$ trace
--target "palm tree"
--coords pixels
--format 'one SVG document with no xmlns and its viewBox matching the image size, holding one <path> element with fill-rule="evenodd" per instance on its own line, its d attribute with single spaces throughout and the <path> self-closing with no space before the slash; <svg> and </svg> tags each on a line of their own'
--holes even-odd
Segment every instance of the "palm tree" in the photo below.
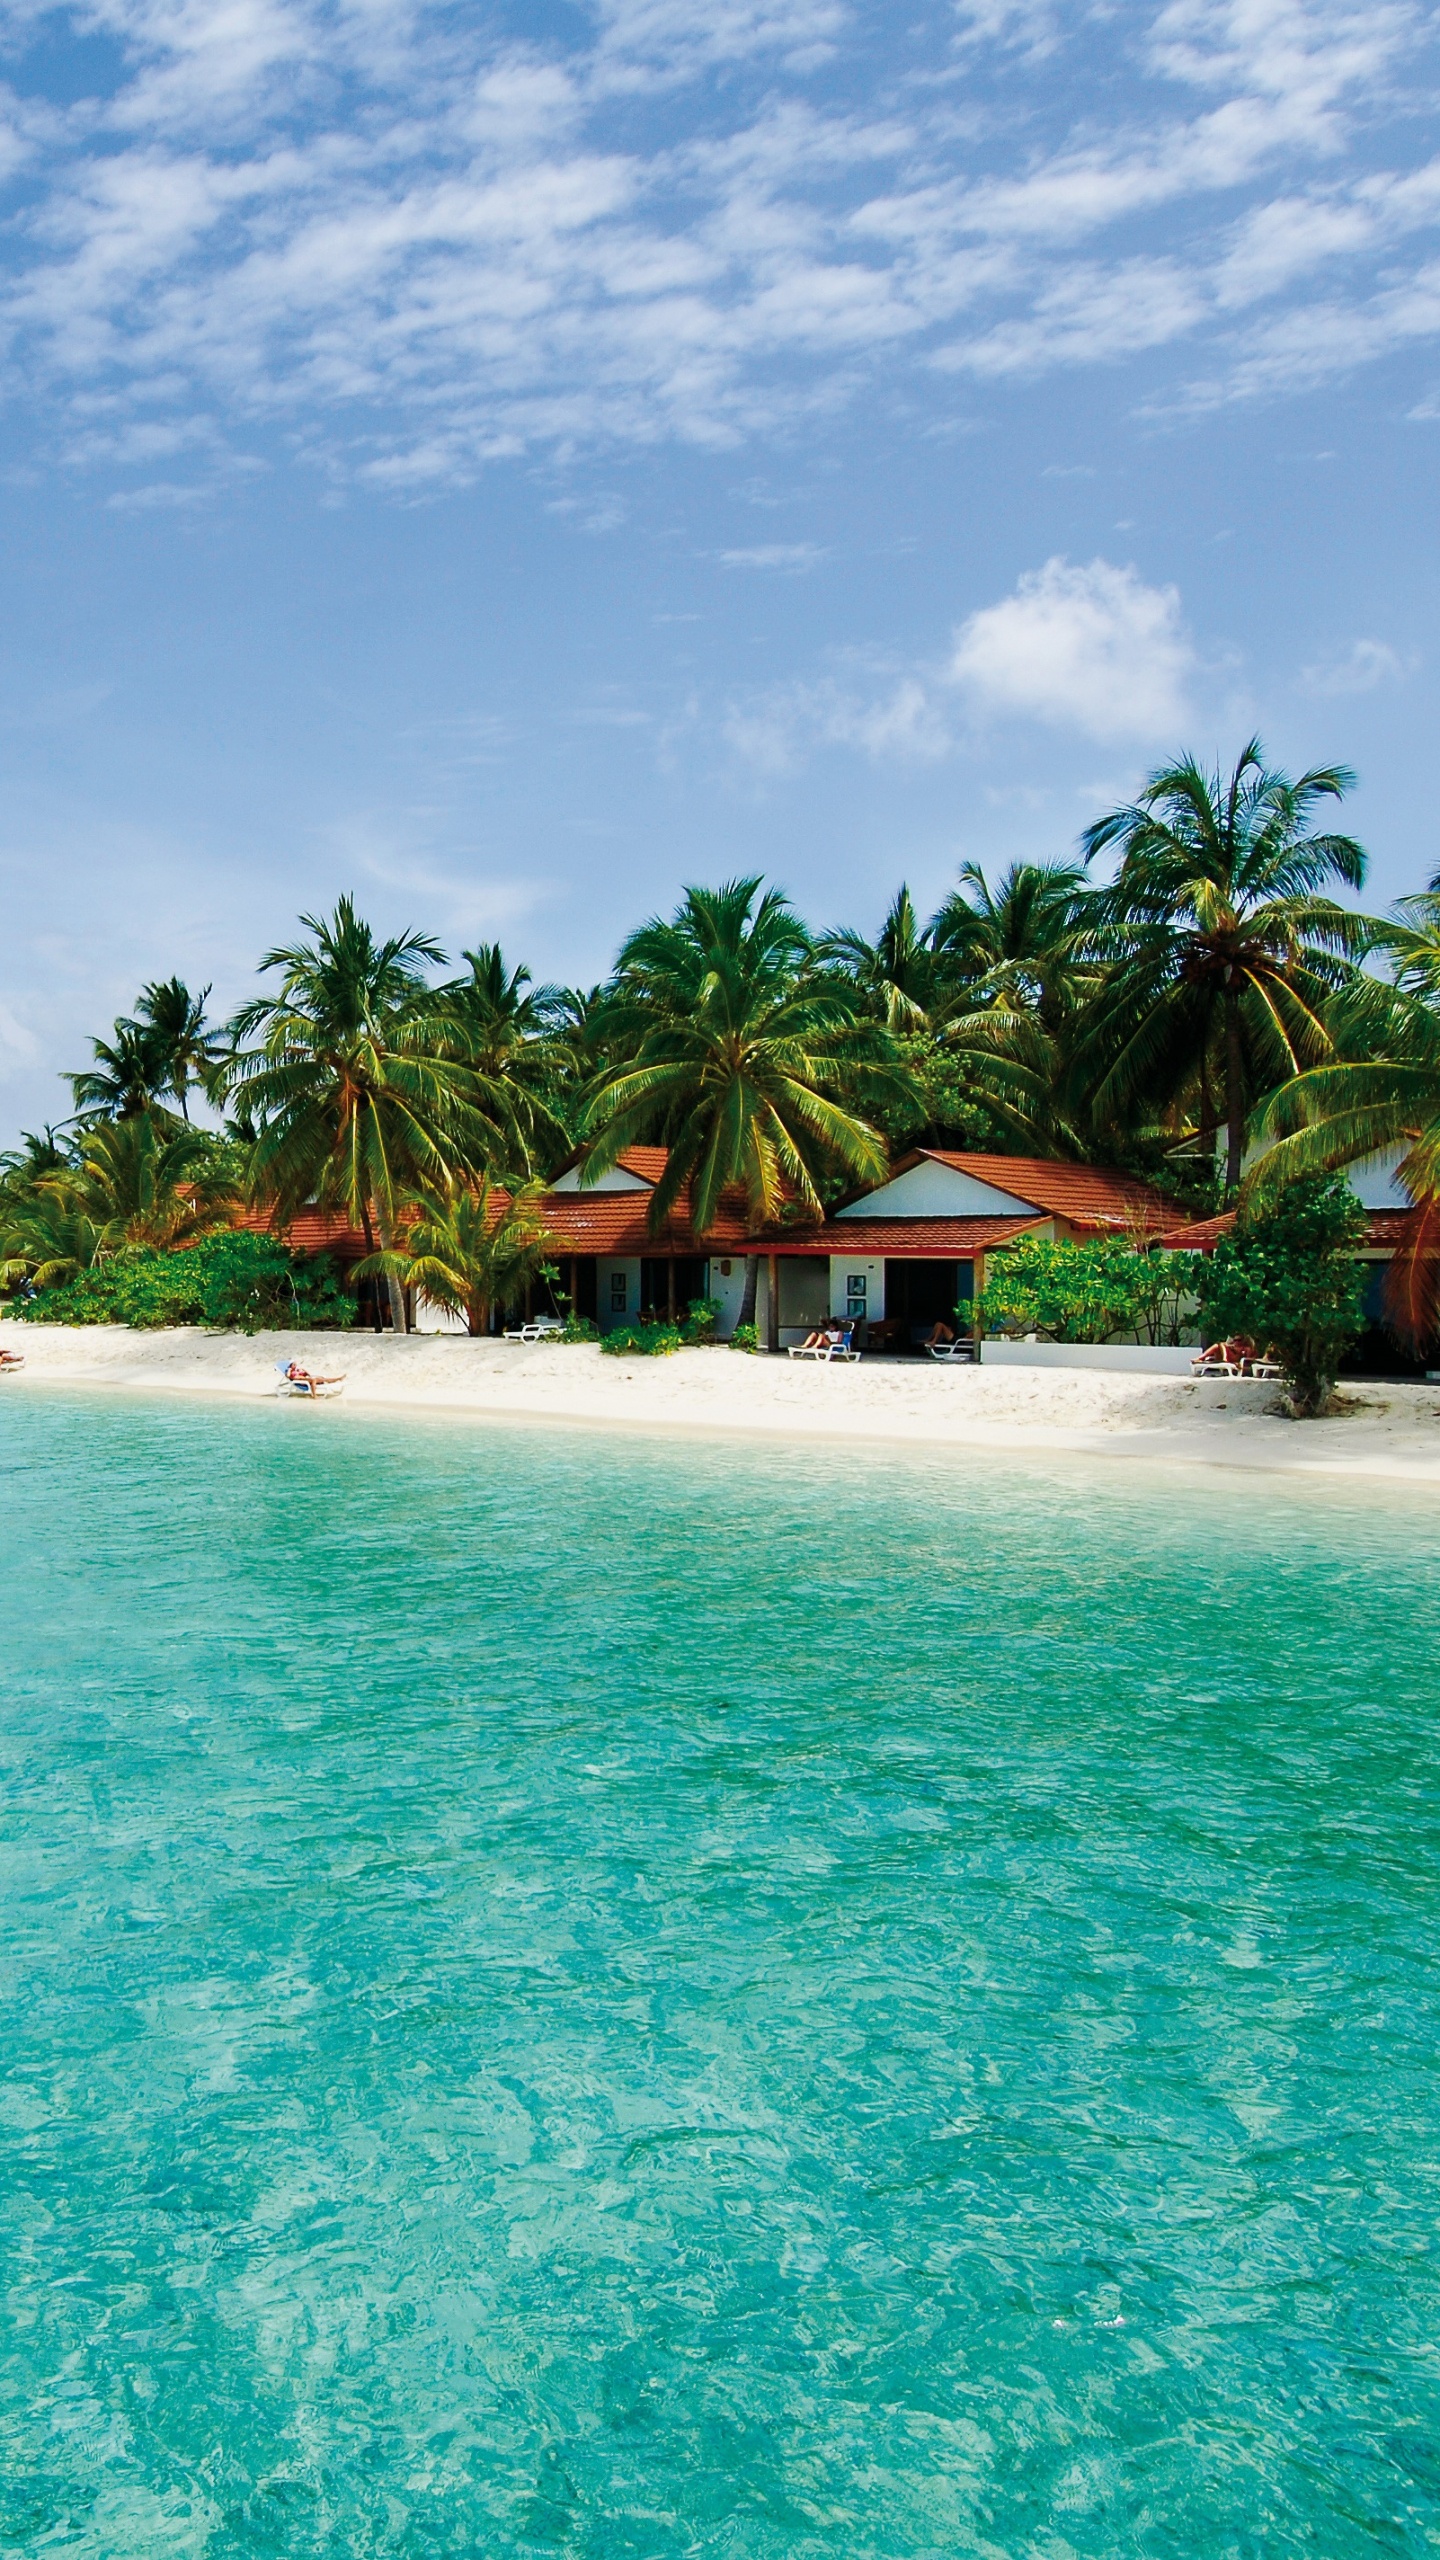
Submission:
<svg viewBox="0 0 1440 2560">
<path fill-rule="evenodd" d="M 1322 892 L 1331 879 L 1357 889 L 1364 883 L 1367 857 L 1353 837 L 1311 828 L 1318 807 L 1343 797 L 1354 776 L 1341 766 L 1311 770 L 1295 781 L 1266 767 L 1259 740 L 1251 740 L 1228 780 L 1187 758 L 1154 774 L 1137 801 L 1100 819 L 1082 838 L 1086 860 L 1118 847 L 1122 858 L 1115 884 L 1096 902 L 1100 939 L 1114 963 L 1086 1018 L 1080 1080 L 1089 1108 L 1103 1120 L 1125 1122 L 1139 1104 L 1162 1109 L 1187 1091 L 1198 1094 L 1202 1138 L 1214 1137 L 1217 1090 L 1227 1128 L 1226 1193 L 1240 1182 L 1247 1106 L 1329 1050 L 1325 1010 L 1368 944 L 1369 923 Z"/>
<path fill-rule="evenodd" d="M 361 1276 L 373 1269 L 408 1282 L 441 1309 L 464 1316 L 471 1336 L 488 1334 L 493 1311 L 510 1314 L 536 1279 L 553 1277 L 552 1251 L 556 1242 L 540 1214 L 541 1184 L 524 1184 L 498 1203 L 487 1181 L 474 1186 L 460 1185 L 443 1194 L 419 1196 L 409 1204 L 413 1215 L 402 1246 L 358 1266 Z"/>
<path fill-rule="evenodd" d="M 165 1061 L 159 1053 L 152 1027 L 123 1016 L 115 1021 L 113 1040 L 92 1039 L 94 1067 L 67 1076 L 78 1112 L 119 1119 L 138 1117 L 161 1100 L 168 1081 Z"/>
<path fill-rule="evenodd" d="M 854 995 L 832 974 L 815 969 L 812 940 L 782 894 L 749 877 L 713 890 L 688 889 L 672 921 L 653 919 L 629 938 L 619 955 L 611 1017 L 612 1033 L 631 1042 L 630 1063 L 600 1073 L 581 1118 L 590 1138 L 585 1168 L 592 1177 L 613 1166 L 625 1147 L 646 1136 L 666 1142 L 670 1157 L 648 1208 L 652 1233 L 661 1230 L 688 1184 L 696 1235 L 710 1231 L 727 1188 L 743 1185 L 752 1221 L 771 1223 L 791 1201 L 816 1218 L 823 1215 L 822 1183 L 838 1175 L 862 1182 L 885 1171 L 884 1142 L 852 1105 L 897 1090 L 892 1045 L 881 1025 L 861 1018 Z M 741 1319 L 752 1320 L 756 1274 L 752 1257 Z"/>
<path fill-rule="evenodd" d="M 78 1163 L 71 1172 L 49 1178 L 58 1192 L 100 1230 L 100 1257 L 121 1249 L 168 1249 L 193 1239 L 240 1206 L 230 1162 L 214 1140 L 167 1115 L 153 1112 L 92 1127 L 80 1137 Z"/>
<path fill-rule="evenodd" d="M 480 1097 L 494 1121 L 508 1132 L 513 1165 L 528 1173 L 537 1153 L 554 1158 L 565 1154 L 569 1135 L 552 1108 L 553 1091 L 564 1064 L 564 1043 L 551 1028 L 546 1007 L 555 990 L 532 990 L 531 972 L 523 965 L 508 971 L 499 943 L 464 952 L 470 975 L 436 990 L 436 999 L 450 1009 L 460 1034 L 460 1052 L 473 1072 Z"/>
<path fill-rule="evenodd" d="M 183 1117 L 189 1121 L 188 1097 L 192 1083 L 212 1092 L 225 1052 L 224 1040 L 207 1025 L 205 1009 L 211 990 L 208 985 L 194 997 L 177 975 L 169 980 L 147 984 L 137 1003 L 137 1025 L 143 1039 L 148 1039 L 159 1097 L 171 1096 L 179 1105 Z"/>
<path fill-rule="evenodd" d="M 935 979 L 935 963 L 927 936 L 920 928 L 908 887 L 902 883 L 873 945 L 852 928 L 835 928 L 820 937 L 815 946 L 816 960 L 833 963 L 856 988 L 865 1011 L 873 1014 L 895 1035 L 923 1029 Z"/>
<path fill-rule="evenodd" d="M 1054 1037 L 1087 981 L 1080 973 L 1088 951 L 1090 885 L 1081 866 L 1065 863 L 1011 865 L 993 890 L 979 864 L 966 863 L 959 873 L 959 884 L 927 928 L 943 1009 L 951 1018 L 991 1010 L 1030 1014 Z"/>
<path fill-rule="evenodd" d="M 398 1206 L 417 1188 L 444 1186 L 504 1161 L 513 1135 L 481 1106 L 473 1074 L 456 1041 L 453 1010 L 424 980 L 424 966 L 445 956 L 430 937 L 412 931 L 380 941 L 344 896 L 329 920 L 306 914 L 299 920 L 313 939 L 269 951 L 259 966 L 282 972 L 278 989 L 243 1006 L 231 1027 L 237 1050 L 224 1080 L 240 1123 L 257 1130 L 250 1163 L 253 1188 L 283 1220 L 311 1202 L 340 1211 L 362 1229 L 369 1252 L 391 1249 Z M 404 1294 L 392 1273 L 389 1291 L 396 1330 L 405 1330 Z"/>
<path fill-rule="evenodd" d="M 12 1180 L 0 1219 L 0 1247 L 7 1282 L 24 1276 L 36 1287 L 51 1287 L 117 1252 L 146 1248 L 164 1250 L 186 1244 L 234 1212 L 239 1202 L 225 1153 L 212 1140 L 161 1112 L 97 1123 L 82 1133 L 75 1156 L 46 1166 L 25 1182 Z"/>
</svg>

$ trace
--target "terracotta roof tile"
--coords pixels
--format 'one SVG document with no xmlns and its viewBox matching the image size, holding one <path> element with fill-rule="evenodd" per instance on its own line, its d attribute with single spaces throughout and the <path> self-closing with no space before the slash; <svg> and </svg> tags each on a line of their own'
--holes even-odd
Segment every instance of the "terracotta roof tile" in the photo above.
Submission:
<svg viewBox="0 0 1440 2560">
<path fill-rule="evenodd" d="M 749 1252 L 787 1255 L 880 1256 L 926 1259 L 967 1259 L 979 1252 L 1035 1230 L 1045 1219 L 1005 1217 L 859 1219 L 849 1216 L 821 1227 L 785 1230 L 748 1246 Z"/>
<path fill-rule="evenodd" d="M 1143 1220 L 1146 1225 L 1181 1222 L 1175 1204 L 1150 1184 L 1108 1168 L 1052 1160 L 922 1148 L 907 1162 L 929 1157 L 1034 1204 L 1045 1212 L 1104 1231 Z"/>
</svg>

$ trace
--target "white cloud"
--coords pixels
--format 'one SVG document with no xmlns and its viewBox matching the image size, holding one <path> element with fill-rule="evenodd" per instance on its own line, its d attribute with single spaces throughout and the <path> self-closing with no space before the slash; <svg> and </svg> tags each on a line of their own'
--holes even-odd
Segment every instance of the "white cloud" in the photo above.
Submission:
<svg viewBox="0 0 1440 2560">
<path fill-rule="evenodd" d="M 1177 589 L 1148 587 L 1134 570 L 1097 559 L 1082 568 L 1056 556 L 1020 580 L 1014 594 L 971 615 L 958 632 L 949 677 L 979 711 L 1034 719 L 1079 731 L 1101 742 L 1157 741 L 1177 734 L 1187 715 L 1186 687 L 1195 659 L 1183 626 Z"/>
<path fill-rule="evenodd" d="M 1414 661 L 1403 658 L 1389 645 L 1371 638 L 1360 638 L 1344 654 L 1314 663 L 1303 670 L 1301 681 L 1306 690 L 1321 697 L 1340 697 L 1372 691 L 1382 684 L 1403 681 L 1413 670 Z"/>
<path fill-rule="evenodd" d="M 983 380 L 1155 354 L 1184 335 L 1212 343 L 1206 398 L 1274 392 L 1373 360 L 1430 333 L 1435 297 L 1423 259 L 1407 271 L 1396 245 L 1440 219 L 1440 169 L 1412 157 L 1396 94 L 1426 34 L 1419 0 L 1177 0 L 1064 11 L 1037 0 L 968 0 L 950 73 L 914 81 L 842 0 L 602 0 L 569 43 L 498 39 L 478 12 L 451 16 L 388 0 L 334 12 L 315 0 L 88 0 L 82 24 L 115 40 L 124 66 L 116 90 L 62 110 L 11 100 L 0 135 L 0 178 L 19 172 L 0 318 L 13 378 L 67 406 L 71 448 L 114 475 L 128 425 L 208 418 L 218 445 L 275 426 L 333 476 L 359 476 L 403 496 L 525 450 L 678 438 L 716 446 L 829 411 L 878 374 L 933 359 Z M 1003 103 L 981 126 L 957 106 L 982 59 Z M 1394 127 L 1394 167 L 1351 165 L 1358 135 Z M 1240 313 L 1281 295 L 1264 339 L 1232 338 Z M 920 0 L 918 20 L 946 50 L 955 22 L 941 0 Z M 1045 116 L 1026 85 L 1051 81 Z M 8 0 L 18 36 L 31 10 Z"/>
<path fill-rule="evenodd" d="M 719 555 L 722 566 L 798 573 L 811 569 L 827 556 L 825 549 L 810 542 L 764 544 L 723 550 Z"/>
</svg>

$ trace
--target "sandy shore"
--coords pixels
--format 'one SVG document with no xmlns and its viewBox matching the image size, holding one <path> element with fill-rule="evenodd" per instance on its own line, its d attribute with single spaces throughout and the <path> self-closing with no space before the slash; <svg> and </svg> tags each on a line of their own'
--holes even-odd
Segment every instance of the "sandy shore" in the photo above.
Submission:
<svg viewBox="0 0 1440 2560">
<path fill-rule="evenodd" d="M 1440 1388 L 1394 1384 L 1346 1389 L 1343 1414 L 1299 1425 L 1278 1413 L 1275 1390 L 1268 1386 L 1010 1366 L 946 1369 L 931 1363 L 878 1361 L 826 1366 L 712 1350 L 684 1352 L 664 1360 L 613 1359 L 585 1346 L 530 1346 L 443 1336 L 306 1335 L 214 1336 L 190 1328 L 143 1334 L 116 1327 L 73 1329 L 0 1324 L 0 1342 L 25 1354 L 25 1370 L 7 1377 L 0 1392 L 19 1396 L 48 1382 L 259 1397 L 274 1395 L 276 1358 L 297 1356 L 318 1370 L 344 1369 L 346 1397 L 315 1411 L 320 1428 L 357 1406 L 412 1407 L 604 1424 L 1002 1449 L 1062 1449 L 1243 1467 L 1399 1479 L 1440 1487 Z"/>
</svg>

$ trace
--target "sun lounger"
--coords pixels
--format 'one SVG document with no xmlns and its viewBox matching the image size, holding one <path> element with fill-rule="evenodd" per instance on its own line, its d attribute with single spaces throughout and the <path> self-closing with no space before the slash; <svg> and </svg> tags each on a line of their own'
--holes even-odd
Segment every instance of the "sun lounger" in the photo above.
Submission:
<svg viewBox="0 0 1440 2560">
<path fill-rule="evenodd" d="M 528 1320 L 517 1328 L 507 1329 L 502 1337 L 507 1341 L 517 1341 L 533 1343 L 563 1330 L 562 1321 L 552 1315 Z"/>
<path fill-rule="evenodd" d="M 345 1380 L 343 1375 L 318 1379 L 297 1380 L 289 1375 L 290 1363 L 277 1361 L 275 1365 L 277 1373 L 276 1395 L 293 1396 L 308 1400 L 335 1398 L 342 1393 Z"/>
<path fill-rule="evenodd" d="M 1283 1364 L 1267 1353 L 1247 1363 L 1245 1374 L 1254 1379 L 1272 1381 L 1280 1380 L 1285 1374 Z"/>
<path fill-rule="evenodd" d="M 816 1344 L 789 1346 L 789 1358 L 825 1362 L 838 1360 L 852 1362 L 858 1361 L 862 1355 L 852 1346 L 853 1326 L 832 1328 L 833 1337 Z"/>
<path fill-rule="evenodd" d="M 972 1338 L 963 1336 L 948 1342 L 932 1342 L 927 1347 L 933 1360 L 946 1362 L 973 1361 L 975 1357 L 975 1345 Z"/>
<path fill-rule="evenodd" d="M 0 1350 L 0 1374 L 7 1374 L 15 1372 L 24 1366 L 24 1355 L 6 1350 Z"/>
</svg>

